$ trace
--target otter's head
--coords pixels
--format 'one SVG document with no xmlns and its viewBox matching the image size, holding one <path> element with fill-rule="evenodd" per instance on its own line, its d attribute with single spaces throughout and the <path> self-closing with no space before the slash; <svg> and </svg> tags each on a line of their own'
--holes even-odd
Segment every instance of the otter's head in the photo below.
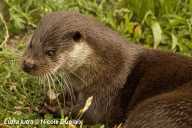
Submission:
<svg viewBox="0 0 192 128">
<path fill-rule="evenodd" d="M 77 13 L 57 12 L 46 15 L 41 21 L 37 29 L 34 33 L 30 41 L 24 54 L 22 65 L 22 69 L 26 72 L 33 75 L 43 75 L 49 73 L 54 73 L 61 70 L 72 71 L 77 69 L 87 62 L 90 55 L 91 57 L 92 51 L 91 49 L 85 40 L 84 28 L 83 29 L 82 26 L 81 22 L 84 18 L 84 17 Z M 87 25 L 82 25 L 85 27 Z"/>
</svg>

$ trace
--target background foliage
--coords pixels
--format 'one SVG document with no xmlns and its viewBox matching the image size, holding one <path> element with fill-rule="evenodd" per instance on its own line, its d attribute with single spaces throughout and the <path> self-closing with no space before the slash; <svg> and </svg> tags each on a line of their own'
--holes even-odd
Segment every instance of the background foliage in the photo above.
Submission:
<svg viewBox="0 0 192 128">
<path fill-rule="evenodd" d="M 42 91 L 38 83 L 32 78 L 21 71 L 19 65 L 19 57 L 25 46 L 26 39 L 36 27 L 39 20 L 42 16 L 49 12 L 60 10 L 75 10 L 87 15 L 92 15 L 110 27 L 114 30 L 119 32 L 123 36 L 131 43 L 137 43 L 145 45 L 145 47 L 159 48 L 163 50 L 170 50 L 174 52 L 177 52 L 188 55 L 192 54 L 191 47 L 192 49 L 192 0 L 1 0 L 0 3 L 0 56 L 0 97 L 1 101 L 0 106 L 0 120 L 2 121 L 5 117 L 12 116 L 16 118 L 28 118 L 32 119 L 36 117 L 35 113 L 31 113 L 31 107 L 35 107 L 41 99 Z"/>
</svg>

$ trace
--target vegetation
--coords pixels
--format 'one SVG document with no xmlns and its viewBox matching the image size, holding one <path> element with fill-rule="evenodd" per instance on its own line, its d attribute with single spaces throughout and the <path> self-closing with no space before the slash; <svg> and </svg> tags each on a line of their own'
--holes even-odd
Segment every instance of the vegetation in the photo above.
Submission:
<svg viewBox="0 0 192 128">
<path fill-rule="evenodd" d="M 43 92 L 42 85 L 37 80 L 21 71 L 19 64 L 20 57 L 25 46 L 26 38 L 28 38 L 36 27 L 39 20 L 42 16 L 49 12 L 60 10 L 75 10 L 87 15 L 92 15 L 110 27 L 114 30 L 119 32 L 123 36 L 131 43 L 137 43 L 145 45 L 146 47 L 159 48 L 163 50 L 169 50 L 183 54 L 192 55 L 192 0 L 2 0 L 0 3 L 0 73 L 0 118 L 1 124 L 6 117 L 13 117 L 17 119 L 35 119 L 39 116 L 35 113 L 31 109 L 36 107 L 42 99 Z M 105 127 L 100 125 L 95 127 L 99 128 L 100 127 Z M 46 118 L 52 118 L 50 114 Z M 26 127 L 26 126 L 17 126 L 20 127 Z M 41 127 L 48 127 L 46 126 L 38 126 Z M 34 126 L 27 126 L 32 128 Z"/>
</svg>

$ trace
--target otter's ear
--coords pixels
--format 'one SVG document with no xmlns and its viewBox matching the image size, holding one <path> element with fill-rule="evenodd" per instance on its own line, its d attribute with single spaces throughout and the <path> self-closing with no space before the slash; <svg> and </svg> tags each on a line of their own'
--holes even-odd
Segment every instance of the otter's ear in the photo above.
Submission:
<svg viewBox="0 0 192 128">
<path fill-rule="evenodd" d="M 75 42 L 80 42 L 82 40 L 83 36 L 79 31 L 77 31 L 73 33 L 72 37 Z"/>
</svg>

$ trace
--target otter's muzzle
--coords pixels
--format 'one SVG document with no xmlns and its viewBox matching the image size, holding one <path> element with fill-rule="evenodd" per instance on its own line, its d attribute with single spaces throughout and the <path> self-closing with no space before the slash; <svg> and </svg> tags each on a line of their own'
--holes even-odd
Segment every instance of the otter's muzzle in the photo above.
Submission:
<svg viewBox="0 0 192 128">
<path fill-rule="evenodd" d="M 23 71 L 27 72 L 28 73 L 29 73 L 34 70 L 35 70 L 37 66 L 34 62 L 30 61 L 24 60 L 22 64 L 22 67 Z"/>
</svg>

